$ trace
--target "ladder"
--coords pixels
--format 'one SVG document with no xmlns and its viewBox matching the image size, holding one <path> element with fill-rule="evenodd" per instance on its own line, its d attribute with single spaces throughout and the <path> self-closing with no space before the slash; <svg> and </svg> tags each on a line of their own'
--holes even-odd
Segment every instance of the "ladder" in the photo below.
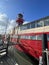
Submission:
<svg viewBox="0 0 49 65">
<path fill-rule="evenodd" d="M 2 55 L 7 55 L 7 51 L 8 53 L 7 48 L 7 44 L 2 43 L 1 39 L 0 42 L 1 40 L 0 45 L 0 57 L 4 56 Z"/>
</svg>

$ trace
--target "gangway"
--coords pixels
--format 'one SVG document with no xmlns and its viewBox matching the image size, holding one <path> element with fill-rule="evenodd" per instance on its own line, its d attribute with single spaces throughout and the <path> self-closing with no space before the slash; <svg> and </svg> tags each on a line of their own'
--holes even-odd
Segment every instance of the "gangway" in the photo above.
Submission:
<svg viewBox="0 0 49 65">
<path fill-rule="evenodd" d="M 36 64 L 35 64 L 33 60 L 32 59 L 32 63 L 29 57 L 25 54 L 24 53 L 24 57 L 21 55 L 23 54 L 18 51 L 17 50 L 13 45 L 14 45 L 16 44 L 12 43 L 10 45 L 9 43 L 8 50 L 8 54 L 7 55 L 5 54 L 0 57 L 0 65 L 28 65 L 26 64 L 31 65 L 38 65 Z M 3 46 L 2 48 L 4 49 Z M 6 46 L 5 48 L 7 49 Z M 6 52 L 6 51 L 5 50 L 5 52 Z"/>
</svg>

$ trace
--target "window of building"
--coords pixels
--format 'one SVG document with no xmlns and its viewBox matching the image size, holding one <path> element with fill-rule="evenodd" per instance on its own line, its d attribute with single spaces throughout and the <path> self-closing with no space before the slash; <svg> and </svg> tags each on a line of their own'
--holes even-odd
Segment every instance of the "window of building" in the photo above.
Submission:
<svg viewBox="0 0 49 65">
<path fill-rule="evenodd" d="M 30 36 L 25 36 L 25 39 L 30 39 Z"/>
<path fill-rule="evenodd" d="M 20 27 L 20 30 L 26 30 L 27 29 L 27 25 L 24 25 Z"/>
<path fill-rule="evenodd" d="M 37 27 L 43 27 L 44 25 L 44 21 L 38 21 L 36 24 Z"/>
<path fill-rule="evenodd" d="M 32 22 L 31 24 L 31 28 L 35 28 L 35 22 Z"/>
<path fill-rule="evenodd" d="M 32 40 L 36 40 L 36 36 L 30 36 L 31 41 Z"/>
<path fill-rule="evenodd" d="M 13 34 L 13 38 L 18 38 L 18 36 L 14 35 Z"/>
<path fill-rule="evenodd" d="M 25 39 L 25 36 L 20 36 L 21 39 Z"/>
<path fill-rule="evenodd" d="M 22 30 L 30 29 L 30 24 L 27 24 L 22 26 L 21 25 L 20 30 Z"/>
<path fill-rule="evenodd" d="M 47 26 L 49 25 L 49 19 L 47 19 L 44 21 L 44 25 Z"/>
<path fill-rule="evenodd" d="M 37 35 L 37 40 L 42 40 L 42 35 Z"/>
<path fill-rule="evenodd" d="M 27 29 L 30 29 L 30 24 L 31 23 L 27 24 Z"/>
<path fill-rule="evenodd" d="M 30 36 L 22 36 L 19 38 L 24 39 L 30 39 Z"/>
</svg>

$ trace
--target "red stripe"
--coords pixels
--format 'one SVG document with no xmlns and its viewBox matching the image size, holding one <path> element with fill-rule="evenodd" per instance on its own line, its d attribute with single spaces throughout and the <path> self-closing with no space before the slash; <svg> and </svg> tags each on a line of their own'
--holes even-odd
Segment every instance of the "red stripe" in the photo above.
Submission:
<svg viewBox="0 0 49 65">
<path fill-rule="evenodd" d="M 26 33 L 22 34 L 17 34 L 20 35 L 31 35 L 29 36 L 36 35 L 47 34 L 49 34 L 49 32 L 40 32 L 38 33 L 28 33 L 24 34 Z"/>
</svg>

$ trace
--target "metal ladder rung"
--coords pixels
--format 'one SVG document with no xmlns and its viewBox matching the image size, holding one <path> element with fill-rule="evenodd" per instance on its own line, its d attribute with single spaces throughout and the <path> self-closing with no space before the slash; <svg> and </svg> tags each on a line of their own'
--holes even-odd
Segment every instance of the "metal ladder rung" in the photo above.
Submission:
<svg viewBox="0 0 49 65">
<path fill-rule="evenodd" d="M 5 47 L 1 48 L 0 49 L 1 50 L 6 49 L 6 47 L 4 48 Z"/>
<path fill-rule="evenodd" d="M 6 53 L 5 51 L 4 53 L 0 53 L 0 56 L 7 54 Z"/>
<path fill-rule="evenodd" d="M 2 53 L 6 51 L 6 49 L 2 49 L 4 50 L 0 50 L 0 53 Z"/>
</svg>

